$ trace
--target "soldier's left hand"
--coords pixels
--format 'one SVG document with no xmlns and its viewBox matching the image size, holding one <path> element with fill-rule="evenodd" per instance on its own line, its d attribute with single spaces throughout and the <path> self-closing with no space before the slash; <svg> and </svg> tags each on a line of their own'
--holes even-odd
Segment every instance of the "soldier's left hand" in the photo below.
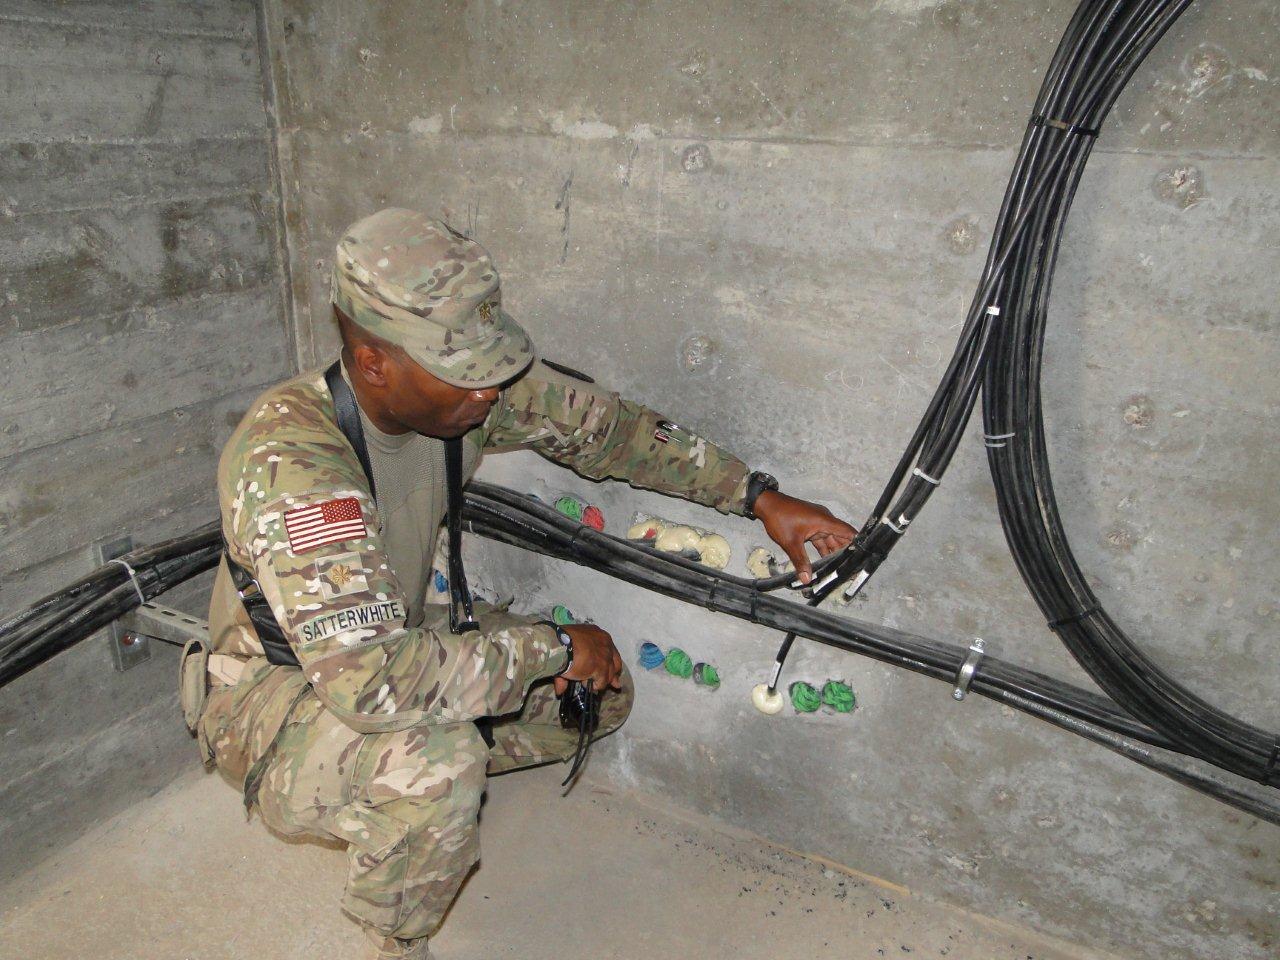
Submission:
<svg viewBox="0 0 1280 960">
<path fill-rule="evenodd" d="M 847 547 L 857 533 L 855 528 L 834 516 L 829 510 L 821 505 L 798 499 L 776 491 L 766 490 L 759 494 L 753 506 L 753 511 L 772 540 L 782 548 L 795 567 L 800 583 L 810 583 L 813 578 L 812 568 L 805 548 L 805 543 L 812 543 L 822 557 Z"/>
</svg>

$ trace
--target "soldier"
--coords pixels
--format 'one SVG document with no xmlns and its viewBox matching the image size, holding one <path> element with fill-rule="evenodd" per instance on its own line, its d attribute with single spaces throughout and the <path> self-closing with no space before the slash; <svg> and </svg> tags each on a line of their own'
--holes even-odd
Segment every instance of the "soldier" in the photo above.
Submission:
<svg viewBox="0 0 1280 960">
<path fill-rule="evenodd" d="M 332 300 L 343 343 L 341 361 L 326 371 L 309 371 L 268 390 L 253 403 L 222 452 L 218 483 L 226 556 L 217 574 L 210 613 L 211 649 L 198 659 L 198 702 L 187 706 L 203 753 L 277 832 L 339 838 L 348 844 L 349 872 L 342 907 L 370 934 L 377 957 L 429 958 L 427 942 L 478 856 L 477 815 L 486 775 L 571 756 L 578 736 L 559 724 L 557 699 L 569 681 L 591 682 L 602 696 L 600 733 L 618 729 L 630 710 L 633 688 L 609 633 L 590 624 L 559 627 L 479 604 L 477 630 L 451 626 L 450 608 L 425 602 L 437 535 L 447 507 L 448 448 L 461 437 L 461 478 L 469 480 L 484 449 L 526 447 L 591 479 L 615 478 L 731 512 L 758 517 L 808 580 L 807 540 L 825 555 L 848 544 L 855 531 L 821 507 L 778 493 L 777 484 L 713 443 L 661 421 L 657 414 L 536 355 L 527 333 L 501 308 L 499 276 L 480 244 L 417 212 L 389 208 L 357 222 L 343 234 L 334 263 Z M 342 427 L 343 396 L 355 399 Z"/>
</svg>

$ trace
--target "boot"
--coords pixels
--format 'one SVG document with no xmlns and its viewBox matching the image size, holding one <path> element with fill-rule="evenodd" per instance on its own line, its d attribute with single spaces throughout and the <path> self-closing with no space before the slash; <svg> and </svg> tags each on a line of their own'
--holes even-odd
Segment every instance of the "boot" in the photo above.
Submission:
<svg viewBox="0 0 1280 960">
<path fill-rule="evenodd" d="M 371 953 L 367 956 L 372 960 L 436 960 L 429 947 L 427 937 L 411 940 L 403 940 L 396 938 L 386 938 L 379 944 L 373 945 Z"/>
</svg>

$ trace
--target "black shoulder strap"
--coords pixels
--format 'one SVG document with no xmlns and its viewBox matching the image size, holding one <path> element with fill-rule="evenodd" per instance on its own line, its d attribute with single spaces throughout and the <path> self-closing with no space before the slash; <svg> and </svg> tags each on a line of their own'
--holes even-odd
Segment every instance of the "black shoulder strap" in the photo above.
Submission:
<svg viewBox="0 0 1280 960">
<path fill-rule="evenodd" d="M 456 634 L 479 629 L 479 624 L 474 620 L 473 603 L 467 582 L 461 552 L 462 475 L 463 441 L 460 436 L 445 441 L 446 460 L 447 507 L 446 511 L 449 555 L 450 629 Z"/>
<path fill-rule="evenodd" d="M 224 558 L 233 583 L 248 618 L 253 626 L 269 663 L 276 665 L 299 667 L 300 663 L 289 644 L 265 597 L 261 593 L 255 580 L 233 559 L 224 542 Z"/>
<path fill-rule="evenodd" d="M 376 500 L 376 488 L 356 398 L 351 388 L 342 375 L 341 368 L 341 360 L 336 360 L 325 372 L 325 379 L 332 397 L 338 426 L 354 450 L 368 481 L 371 496 Z"/>
<path fill-rule="evenodd" d="M 480 629 L 474 618 L 473 602 L 466 578 L 461 552 L 462 476 L 463 439 L 459 437 L 445 440 L 446 455 L 447 521 L 449 549 L 450 626 L 455 634 Z M 352 390 L 342 375 L 339 359 L 326 370 L 325 378 L 332 396 L 338 425 L 355 451 L 368 480 L 371 495 L 376 499 L 376 488 L 356 399 Z"/>
</svg>

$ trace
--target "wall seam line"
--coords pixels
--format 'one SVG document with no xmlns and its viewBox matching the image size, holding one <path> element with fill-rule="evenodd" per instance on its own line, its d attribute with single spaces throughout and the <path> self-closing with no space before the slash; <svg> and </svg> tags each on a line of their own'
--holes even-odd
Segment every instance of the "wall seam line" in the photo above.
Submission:
<svg viewBox="0 0 1280 960">
<path fill-rule="evenodd" d="M 275 190 L 276 253 L 280 260 L 279 271 L 286 336 L 290 354 L 291 372 L 298 373 L 303 369 L 298 344 L 298 334 L 293 292 L 292 262 L 285 209 L 285 185 L 280 160 L 278 106 L 277 92 L 271 60 L 265 0 L 256 0 L 257 42 L 264 108 L 268 125 L 268 161 Z"/>
</svg>

